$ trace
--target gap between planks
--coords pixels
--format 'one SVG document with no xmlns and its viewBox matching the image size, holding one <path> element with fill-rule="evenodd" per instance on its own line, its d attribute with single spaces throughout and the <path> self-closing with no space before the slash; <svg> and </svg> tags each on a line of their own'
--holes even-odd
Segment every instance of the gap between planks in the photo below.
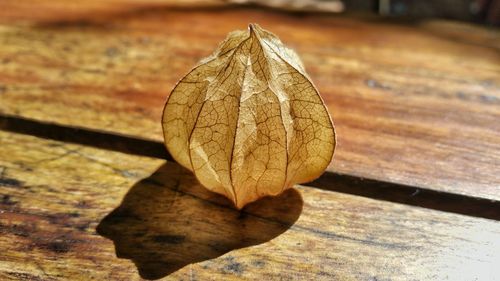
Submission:
<svg viewBox="0 0 500 281">
<path fill-rule="evenodd" d="M 321 177 L 306 185 L 311 187 L 392 202 L 453 213 L 496 220 L 500 220 L 500 201 L 443 192 L 407 185 L 371 179 L 362 178 L 356 176 L 326 171 Z M 161 142 L 108 132 L 77 127 L 71 127 L 4 114 L 0 114 L 0 129 L 6 131 L 39 137 L 47 139 L 78 144 L 135 155 L 164 159 L 174 161 Z"/>
</svg>

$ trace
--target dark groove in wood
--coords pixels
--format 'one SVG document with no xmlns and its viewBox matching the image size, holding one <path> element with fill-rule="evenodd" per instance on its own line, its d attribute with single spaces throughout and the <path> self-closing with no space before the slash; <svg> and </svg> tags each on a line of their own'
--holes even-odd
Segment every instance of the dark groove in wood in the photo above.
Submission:
<svg viewBox="0 0 500 281">
<path fill-rule="evenodd" d="M 424 188 L 370 179 L 366 179 L 350 175 L 333 173 L 327 171 L 321 177 L 306 185 L 325 190 L 339 192 L 375 199 L 447 212 L 496 220 L 500 220 L 500 201 L 492 200 L 436 191 Z M 47 139 L 83 145 L 130 154 L 164 159 L 173 160 L 161 142 L 101 131 L 75 127 L 69 127 L 46 122 L 0 114 L 0 130 L 29 135 Z"/>
<path fill-rule="evenodd" d="M 363 178 L 350 175 L 325 172 L 322 176 L 314 181 L 306 185 L 321 189 L 328 190 L 381 200 L 442 211 L 496 220 L 500 220 L 500 201 L 496 201 L 488 199 L 469 196 L 458 194 L 442 192 L 430 189 L 395 183 Z"/>
<path fill-rule="evenodd" d="M 174 161 L 167 151 L 163 143 L 151 140 L 122 135 L 103 131 L 77 127 L 70 127 L 47 122 L 40 121 L 2 114 L 0 112 L 0 129 L 11 132 L 35 136 L 42 138 L 94 147 L 102 149 L 116 151 L 134 155 L 165 159 Z"/>
</svg>

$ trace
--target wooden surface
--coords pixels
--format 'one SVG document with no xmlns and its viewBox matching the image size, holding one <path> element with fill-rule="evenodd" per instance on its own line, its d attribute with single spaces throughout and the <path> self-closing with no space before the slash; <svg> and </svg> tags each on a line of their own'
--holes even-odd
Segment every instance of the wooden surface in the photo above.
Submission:
<svg viewBox="0 0 500 281">
<path fill-rule="evenodd" d="M 280 13 L 267 10 L 212 6 L 221 4 L 204 0 L 204 7 L 179 7 L 177 1 L 88 1 L 77 7 L 66 1 L 48 1 L 35 6 L 32 2 L 7 0 L 0 3 L 0 280 L 139 280 L 143 279 L 206 280 L 500 280 L 500 172 L 500 34 L 498 30 L 449 22 L 397 23 L 374 18 Z M 204 190 L 189 172 L 160 158 L 167 156 L 161 144 L 160 111 L 172 87 L 199 59 L 209 54 L 230 30 L 245 28 L 249 22 L 256 22 L 275 33 L 298 52 L 333 115 L 338 136 L 337 153 L 325 176 L 310 185 L 299 186 L 276 198 L 265 198 L 237 212 L 226 199 Z M 412 197 L 421 199 L 423 208 L 411 206 Z M 479 215 L 477 206 L 487 201 L 483 211 Z"/>
<path fill-rule="evenodd" d="M 85 3 L 80 3 L 63 0 L 50 0 L 46 1 L 30 0 L 19 1 L 15 0 L 3 0 L 0 4 L 2 8 L 0 11 L 0 22 L 6 21 L 29 22 L 35 21 L 40 22 L 65 21 L 73 21 L 84 20 L 90 17 L 104 19 L 111 16 L 124 13 L 132 13 L 138 10 L 148 9 L 177 8 L 198 6 L 209 7 L 219 7 L 228 5 L 227 1 L 221 0 L 185 0 L 181 1 L 177 0 L 109 0 L 105 1 L 97 0 L 86 0 Z"/>
<path fill-rule="evenodd" d="M 412 207 L 300 186 L 276 198 L 268 198 L 248 206 L 241 213 L 231 208 L 229 201 L 202 188 L 190 173 L 171 162 L 36 138 L 29 136 L 0 132 L 0 156 L 9 155 L 0 159 L 0 248 L 0 280 L 138 280 L 140 276 L 150 279 L 163 278 L 188 280 L 280 280 L 446 280 L 498 280 L 500 253 L 500 226 L 498 222 Z"/>
<path fill-rule="evenodd" d="M 163 104 L 174 85 L 199 59 L 208 55 L 230 30 L 246 28 L 248 22 L 256 22 L 280 36 L 285 43 L 296 49 L 333 115 L 338 135 L 338 147 L 330 171 L 470 196 L 499 200 L 500 196 L 500 88 L 500 34 L 498 30 L 447 22 L 432 22 L 398 24 L 380 20 L 314 15 L 293 15 L 254 9 L 172 8 L 168 9 L 143 9 L 139 12 L 116 13 L 103 19 L 99 17 L 64 17 L 64 13 L 52 13 L 53 20 L 29 19 L 29 13 L 3 18 L 0 28 L 1 93 L 0 98 L 0 112 L 63 124 L 111 131 L 161 141 L 160 115 Z"/>
</svg>

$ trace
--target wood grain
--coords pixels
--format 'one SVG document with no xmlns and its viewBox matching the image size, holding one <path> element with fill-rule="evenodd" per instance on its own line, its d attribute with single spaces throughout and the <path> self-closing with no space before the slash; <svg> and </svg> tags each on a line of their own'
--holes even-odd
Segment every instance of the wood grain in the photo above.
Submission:
<svg viewBox="0 0 500 281">
<path fill-rule="evenodd" d="M 500 222 L 428 210 L 300 186 L 277 198 L 269 198 L 250 205 L 241 212 L 231 209 L 229 201 L 202 188 L 190 173 L 171 162 L 131 155 L 4 132 L 0 132 L 0 256 L 0 279 L 5 280 L 89 280 L 133 280 L 159 278 L 201 280 L 313 280 L 410 280 L 498 280 L 499 272 Z"/>
<path fill-rule="evenodd" d="M 19 22 L 15 16 L 0 27 L 0 112 L 68 125 L 73 125 L 116 132 L 161 141 L 160 115 L 165 100 L 175 83 L 201 58 L 208 55 L 230 30 L 246 28 L 248 22 L 257 22 L 280 36 L 285 43 L 296 49 L 333 115 L 338 135 L 338 149 L 329 170 L 336 172 L 494 200 L 500 200 L 500 105 L 500 34 L 497 30 L 447 22 L 430 22 L 399 24 L 373 19 L 348 18 L 309 14 L 296 15 L 251 9 L 226 8 L 221 10 L 197 8 L 170 8 L 119 14 L 104 19 L 89 17 L 76 21 Z"/>
<path fill-rule="evenodd" d="M 372 180 L 344 174 L 325 172 L 316 180 L 307 184 L 312 187 L 392 202 L 459 214 L 496 220 L 500 220 L 500 201 L 494 201 L 487 199 L 442 192 L 418 187 L 377 180 Z M 163 142 L 142 139 L 137 137 L 122 135 L 104 131 L 99 131 L 78 127 L 69 127 L 52 123 L 11 116 L 0 115 L 0 130 L 68 143 L 83 145 L 118 152 L 161 159 L 174 160 L 166 150 Z"/>
</svg>

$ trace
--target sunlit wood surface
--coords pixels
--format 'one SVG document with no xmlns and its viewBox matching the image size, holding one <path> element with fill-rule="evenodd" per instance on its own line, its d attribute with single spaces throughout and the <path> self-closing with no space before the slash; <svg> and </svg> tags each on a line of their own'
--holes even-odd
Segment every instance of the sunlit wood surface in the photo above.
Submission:
<svg viewBox="0 0 500 281">
<path fill-rule="evenodd" d="M 11 20 L 0 26 L 0 50 L 2 94 L 0 98 L 0 112 L 60 123 L 113 131 L 158 140 L 162 139 L 160 120 L 162 107 L 173 85 L 202 58 L 210 54 L 230 30 L 247 28 L 248 22 L 257 22 L 280 36 L 285 43 L 296 49 L 333 115 L 338 134 L 338 149 L 330 170 L 359 176 L 384 180 L 477 197 L 500 199 L 500 96 L 500 33 L 496 30 L 443 22 L 426 22 L 410 24 L 396 24 L 373 19 L 355 19 L 322 15 L 292 15 L 255 9 L 171 8 L 146 10 L 94 19 L 90 15 L 86 20 L 30 22 Z"/>
<path fill-rule="evenodd" d="M 336 155 L 327 173 L 374 180 L 368 187 L 380 182 L 387 195 L 391 192 L 390 184 L 407 185 L 417 197 L 419 189 L 443 192 L 433 204 L 438 206 L 440 198 L 458 196 L 467 202 L 475 202 L 473 198 L 492 199 L 491 217 L 499 218 L 500 184 L 500 33 L 497 29 L 444 21 L 399 22 L 371 17 L 289 13 L 257 8 L 236 8 L 217 1 L 191 2 L 181 5 L 176 1 L 90 1 L 80 4 L 53 0 L 36 5 L 35 1 L 9 1 L 0 2 L 0 129 L 22 131 L 2 123 L 9 118 L 24 118 L 70 126 L 162 142 L 160 112 L 171 89 L 200 59 L 210 54 L 230 30 L 245 28 L 252 21 L 275 33 L 298 52 L 333 116 L 338 136 Z M 85 146 L 50 140 L 57 137 L 48 133 L 42 138 L 25 135 L 0 130 L 0 280 L 132 280 L 165 278 L 179 280 L 496 280 L 500 274 L 500 223 L 473 213 L 462 215 L 361 197 L 303 185 L 278 197 L 261 200 L 237 213 L 228 201 L 203 189 L 190 174 L 173 162 L 130 154 L 124 149 L 104 149 L 103 139 L 87 142 Z M 347 183 L 330 181 L 330 190 Z M 461 212 L 467 214 L 467 203 Z"/>
<path fill-rule="evenodd" d="M 500 258 L 500 224 L 494 221 L 423 209 L 300 186 L 276 198 L 268 198 L 250 205 L 241 213 L 232 208 L 229 201 L 202 188 L 190 173 L 171 162 L 41 139 L 29 136 L 0 132 L 1 177 L 0 220 L 0 280 L 122 280 L 155 279 L 163 277 L 187 280 L 238 280 L 242 278 L 257 280 L 371 280 L 406 280 L 410 279 L 429 280 L 494 280 L 500 273 L 497 265 Z"/>
</svg>

